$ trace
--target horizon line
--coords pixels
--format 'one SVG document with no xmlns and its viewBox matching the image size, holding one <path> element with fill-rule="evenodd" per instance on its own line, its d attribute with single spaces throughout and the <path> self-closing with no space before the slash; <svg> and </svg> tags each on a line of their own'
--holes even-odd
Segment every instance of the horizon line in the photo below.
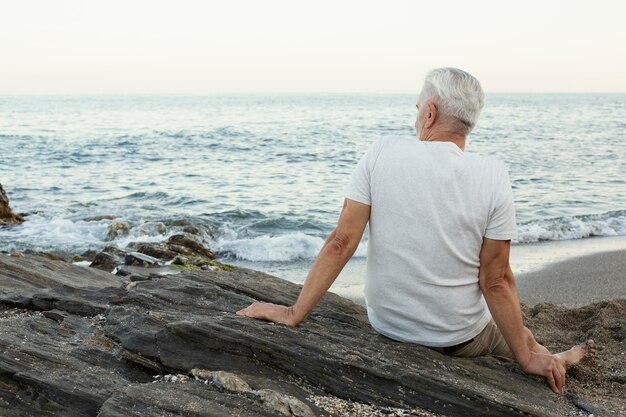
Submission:
<svg viewBox="0 0 626 417">
<path fill-rule="evenodd" d="M 296 95 L 300 94 L 305 95 L 343 95 L 347 94 L 362 95 L 419 95 L 419 90 L 417 91 L 225 91 L 203 92 L 49 92 L 35 93 L 29 92 L 11 93 L 0 92 L 0 97 L 29 97 L 94 96 L 176 96 L 180 97 L 187 96 L 199 97 L 204 96 L 235 95 Z M 576 94 L 580 95 L 585 94 L 626 94 L 626 91 L 516 91 L 512 90 L 506 91 L 485 91 L 486 95 L 495 94 Z"/>
</svg>

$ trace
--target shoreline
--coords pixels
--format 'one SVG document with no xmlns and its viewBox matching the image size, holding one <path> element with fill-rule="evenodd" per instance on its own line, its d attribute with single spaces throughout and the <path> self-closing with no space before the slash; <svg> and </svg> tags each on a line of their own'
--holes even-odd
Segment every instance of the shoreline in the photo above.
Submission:
<svg viewBox="0 0 626 417">
<path fill-rule="evenodd" d="M 570 307 L 586 305 L 593 302 L 626 297 L 626 258 L 626 235 L 613 237 L 597 237 L 578 240 L 556 241 L 514 245 L 511 250 L 511 266 L 516 277 L 522 303 L 532 305 L 542 302 L 550 302 Z M 363 287 L 366 265 L 365 258 L 358 258 L 350 261 L 331 288 L 331 292 L 350 299 L 359 304 L 364 305 Z M 603 275 L 598 280 L 596 271 Z M 303 281 L 307 271 L 303 271 Z"/>
<path fill-rule="evenodd" d="M 620 271 L 626 271 L 626 236 L 614 236 L 610 237 L 596 237 L 577 240 L 549 241 L 527 244 L 514 244 L 511 249 L 511 266 L 516 277 L 521 302 L 531 306 L 545 301 L 570 307 L 576 307 L 595 302 L 621 298 L 626 298 L 626 273 Z M 302 284 L 314 260 L 305 260 L 287 263 L 241 261 L 217 257 L 215 260 L 273 275 L 297 284 Z M 361 257 L 350 260 L 329 291 L 365 306 L 363 291 L 366 268 L 366 258 Z"/>
</svg>

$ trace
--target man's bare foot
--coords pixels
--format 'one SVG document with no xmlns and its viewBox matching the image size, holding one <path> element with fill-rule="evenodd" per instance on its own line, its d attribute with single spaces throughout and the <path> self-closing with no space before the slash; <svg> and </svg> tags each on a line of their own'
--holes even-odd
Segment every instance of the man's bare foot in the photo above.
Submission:
<svg viewBox="0 0 626 417">
<path fill-rule="evenodd" d="M 554 355 L 562 359 L 567 367 L 577 364 L 583 360 L 591 359 L 595 356 L 596 352 L 596 343 L 592 339 L 588 339 L 584 344 L 577 345 L 571 348 L 570 350 Z"/>
</svg>

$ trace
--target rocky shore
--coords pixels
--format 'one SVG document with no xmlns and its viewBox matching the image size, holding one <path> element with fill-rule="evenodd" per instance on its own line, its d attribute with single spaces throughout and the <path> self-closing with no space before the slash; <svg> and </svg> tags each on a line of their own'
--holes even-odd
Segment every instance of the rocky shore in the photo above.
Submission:
<svg viewBox="0 0 626 417">
<path fill-rule="evenodd" d="M 549 347 L 558 349 L 591 336 L 603 347 L 595 364 L 584 364 L 572 370 L 566 395 L 554 395 L 541 380 L 522 374 L 513 362 L 492 357 L 473 359 L 450 358 L 425 348 L 395 342 L 378 335 L 370 328 L 364 308 L 329 292 L 311 316 L 297 329 L 236 316 L 234 312 L 255 300 L 291 304 L 301 286 L 258 272 L 221 264 L 193 252 L 181 237 L 165 244 L 187 249 L 187 255 L 177 254 L 179 269 L 163 265 L 164 261 L 139 252 L 115 254 L 124 265 L 115 265 L 116 274 L 41 256 L 0 256 L 0 415 L 23 416 L 328 416 L 408 415 L 423 416 L 517 416 L 621 415 L 625 412 L 623 396 L 626 372 L 623 366 L 626 300 L 618 300 L 570 310 L 546 304 L 526 309 L 527 321 Z"/>
<path fill-rule="evenodd" d="M 363 307 L 329 292 L 310 316 L 298 329 L 235 316 L 235 312 L 256 300 L 290 305 L 302 287 L 263 273 L 218 262 L 213 252 L 197 240 L 198 230 L 188 226 L 162 243 L 130 243 L 126 249 L 110 246 L 69 258 L 50 253 L 0 253 L 0 416 L 96 416 L 100 417 L 183 416 L 552 416 L 626 415 L 626 364 L 626 298 L 570 309 L 546 303 L 524 308 L 525 321 L 544 345 L 557 352 L 591 337 L 600 347 L 595 363 L 583 363 L 570 371 L 566 394 L 554 395 L 541 379 L 524 375 L 513 361 L 491 357 L 472 359 L 450 358 L 423 347 L 395 342 L 372 331 Z M 23 220 L 9 210 L 7 197 L 2 191 L 2 228 Z M 112 222 L 109 233 L 113 239 L 128 232 L 128 226 L 107 215 Z"/>
</svg>

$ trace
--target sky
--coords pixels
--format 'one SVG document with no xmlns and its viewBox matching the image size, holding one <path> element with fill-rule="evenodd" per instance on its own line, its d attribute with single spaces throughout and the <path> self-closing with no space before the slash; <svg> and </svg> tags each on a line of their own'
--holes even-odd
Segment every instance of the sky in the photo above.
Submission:
<svg viewBox="0 0 626 417">
<path fill-rule="evenodd" d="M 230 0 L 216 1 L 106 0 L 24 0 L 0 2 L 0 94 L 194 94 L 295 92 L 417 92 L 428 69 L 452 65 L 476 75 L 487 92 L 626 92 L 626 2 L 620 0 L 431 1 L 271 0 Z"/>
</svg>

